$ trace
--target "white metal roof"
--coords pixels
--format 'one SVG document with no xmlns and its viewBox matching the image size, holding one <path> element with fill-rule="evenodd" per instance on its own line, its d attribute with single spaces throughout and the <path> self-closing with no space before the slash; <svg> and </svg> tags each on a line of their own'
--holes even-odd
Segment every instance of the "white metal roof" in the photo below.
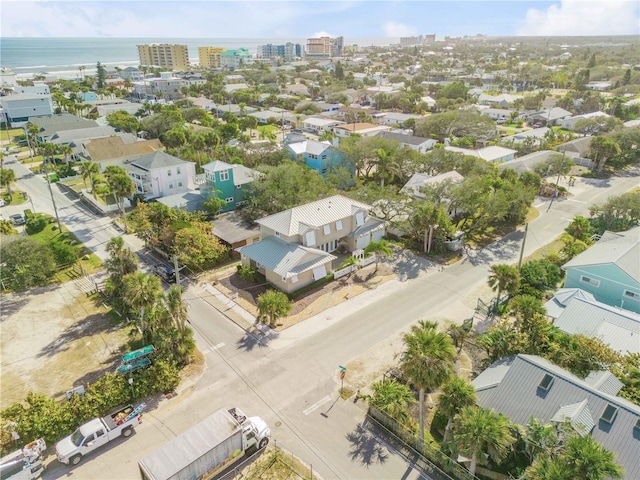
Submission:
<svg viewBox="0 0 640 480">
<path fill-rule="evenodd" d="M 350 217 L 359 211 L 363 211 L 368 212 L 372 207 L 369 205 L 349 198 L 341 195 L 335 195 L 330 197 L 303 205 L 259 219 L 255 222 L 276 232 L 289 236 L 301 234 L 308 227 L 320 227 L 336 221 Z"/>
</svg>

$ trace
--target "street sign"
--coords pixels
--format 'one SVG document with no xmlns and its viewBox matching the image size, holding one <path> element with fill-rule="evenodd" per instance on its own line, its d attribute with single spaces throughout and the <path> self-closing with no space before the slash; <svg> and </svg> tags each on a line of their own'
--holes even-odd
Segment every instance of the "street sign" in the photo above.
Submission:
<svg viewBox="0 0 640 480">
<path fill-rule="evenodd" d="M 341 365 L 339 365 L 339 369 L 344 372 L 345 371 L 347 370 L 346 367 L 345 367 Z"/>
</svg>

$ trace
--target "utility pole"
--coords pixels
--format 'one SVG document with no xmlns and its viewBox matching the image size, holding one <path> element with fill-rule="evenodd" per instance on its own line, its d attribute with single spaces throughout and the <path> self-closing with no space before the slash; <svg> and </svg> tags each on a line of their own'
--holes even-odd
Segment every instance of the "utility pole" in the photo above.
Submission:
<svg viewBox="0 0 640 480">
<path fill-rule="evenodd" d="M 522 270 L 521 269 L 523 258 L 524 250 L 526 239 L 528 228 L 528 223 L 526 223 L 524 232 L 523 239 L 520 252 L 518 266 L 518 271 Z"/>
<path fill-rule="evenodd" d="M 560 176 L 562 172 L 564 164 L 564 160 L 566 152 L 567 151 L 563 151 L 562 160 L 561 158 L 561 163 L 558 169 L 558 173 L 556 182 L 554 190 L 554 195 L 551 201 L 547 210 L 548 213 L 554 201 L 554 200 L 558 195 L 558 187 Z"/>
<path fill-rule="evenodd" d="M 180 271 L 178 263 L 178 256 L 173 254 L 172 258 L 174 266 L 175 277 L 175 281 L 178 289 L 179 295 L 180 301 L 181 299 L 182 287 L 181 288 L 180 277 Z"/>
</svg>

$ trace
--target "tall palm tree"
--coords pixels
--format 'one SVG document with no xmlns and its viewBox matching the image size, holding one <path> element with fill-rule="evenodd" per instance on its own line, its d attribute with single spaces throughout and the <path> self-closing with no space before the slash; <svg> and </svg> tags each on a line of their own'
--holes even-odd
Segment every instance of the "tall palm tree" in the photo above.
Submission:
<svg viewBox="0 0 640 480">
<path fill-rule="evenodd" d="M 422 446 L 424 443 L 424 406 L 425 392 L 438 387 L 448 380 L 452 374 L 455 352 L 449 337 L 444 333 L 436 331 L 437 324 L 433 322 L 421 321 L 412 326 L 410 332 L 404 336 L 405 350 L 402 355 L 401 370 L 418 389 L 419 393 L 419 406 L 420 440 Z"/>
<path fill-rule="evenodd" d="M 506 291 L 509 293 L 514 293 L 517 289 L 519 285 L 519 274 L 517 267 L 505 264 L 495 264 L 490 267 L 490 275 L 488 280 L 488 284 L 492 289 L 493 291 L 497 291 L 497 295 L 498 301 L 501 297 L 501 292 Z"/>
<path fill-rule="evenodd" d="M 105 173 L 110 190 L 114 196 L 120 210 L 125 232 L 127 232 L 127 228 L 125 210 L 125 200 L 135 192 L 135 184 L 122 167 L 110 166 L 105 169 Z"/>
<path fill-rule="evenodd" d="M 376 273 L 378 269 L 379 257 L 383 256 L 387 257 L 392 255 L 393 251 L 389 244 L 388 240 L 381 240 L 374 242 L 375 241 L 370 242 L 364 250 L 365 254 L 369 254 L 371 253 L 375 254 L 375 261 L 376 259 L 375 268 Z"/>
<path fill-rule="evenodd" d="M 523 478 L 527 480 L 563 480 L 572 479 L 571 471 L 568 467 L 560 458 L 554 457 L 553 458 L 546 455 L 540 455 L 525 471 Z"/>
<path fill-rule="evenodd" d="M 472 406 L 464 408 L 456 418 L 454 424 L 454 443 L 459 451 L 471 459 L 469 470 L 470 475 L 474 477 L 479 461 L 483 463 L 486 453 L 494 462 L 499 463 L 507 454 L 510 446 L 516 441 L 510 432 L 511 426 L 506 416 L 487 409 Z"/>
<path fill-rule="evenodd" d="M 371 387 L 374 393 L 373 396 L 368 397 L 369 403 L 373 406 L 400 422 L 405 422 L 410 417 L 407 411 L 407 406 L 415 400 L 413 394 L 408 386 L 393 379 L 374 383 Z"/>
<path fill-rule="evenodd" d="M 438 407 L 440 411 L 448 417 L 448 419 L 443 440 L 445 444 L 448 442 L 454 418 L 463 408 L 475 405 L 477 399 L 474 386 L 463 378 L 455 376 L 443 386 L 442 391 L 438 399 Z"/>
<path fill-rule="evenodd" d="M 4 168 L 0 170 L 0 185 L 6 188 L 10 198 L 12 195 L 11 186 L 16 180 L 16 176 L 14 170 L 9 168 Z"/>
<path fill-rule="evenodd" d="M 160 280 L 157 276 L 140 272 L 130 274 L 124 277 L 123 294 L 125 301 L 130 308 L 139 311 L 139 316 L 141 332 L 144 340 L 146 339 L 145 310 L 154 306 L 161 297 L 163 292 Z"/>
<path fill-rule="evenodd" d="M 121 278 L 129 274 L 134 273 L 138 270 L 138 258 L 129 248 L 124 246 L 124 241 L 122 237 L 113 237 L 106 243 L 106 250 L 110 257 L 106 260 L 105 265 L 108 272 L 112 275 L 116 275 Z"/>
<path fill-rule="evenodd" d="M 86 179 L 89 178 L 91 186 L 91 189 L 94 199 L 97 199 L 97 197 L 94 186 L 94 175 L 98 174 L 100 169 L 98 164 L 93 162 L 88 161 L 80 163 L 80 173 L 83 179 L 86 189 L 87 185 Z"/>
<path fill-rule="evenodd" d="M 165 301 L 168 313 L 169 313 L 178 331 L 182 333 L 186 328 L 186 324 L 188 316 L 187 305 L 182 299 L 182 293 L 183 287 L 179 285 L 172 285 L 165 295 Z"/>
</svg>

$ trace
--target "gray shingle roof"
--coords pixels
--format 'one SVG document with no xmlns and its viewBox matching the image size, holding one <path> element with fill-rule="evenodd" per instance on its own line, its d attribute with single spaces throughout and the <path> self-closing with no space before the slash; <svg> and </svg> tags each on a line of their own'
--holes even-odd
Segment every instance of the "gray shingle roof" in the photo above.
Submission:
<svg viewBox="0 0 640 480">
<path fill-rule="evenodd" d="M 52 143 L 60 145 L 70 143 L 75 140 L 80 140 L 102 138 L 116 135 L 116 132 L 114 128 L 110 126 L 97 126 L 99 127 L 64 130 L 59 130 L 48 140 Z"/>
<path fill-rule="evenodd" d="M 563 265 L 563 269 L 574 267 L 593 265 L 614 264 L 636 282 L 640 282 L 640 225 L 624 232 L 605 232 L 599 241 Z"/>
<path fill-rule="evenodd" d="M 283 278 L 288 278 L 306 271 L 311 270 L 323 264 L 329 263 L 337 257 L 321 250 L 307 247 L 297 244 L 286 242 L 276 237 L 271 237 L 249 245 L 236 249 L 243 255 L 261 265 L 266 269 L 274 272 Z"/>
<path fill-rule="evenodd" d="M 544 423 L 549 423 L 562 407 L 567 407 L 565 411 L 577 414 L 577 408 L 568 408 L 586 400 L 594 427 L 590 432 L 594 439 L 616 455 L 616 461 L 624 467 L 625 479 L 636 480 L 640 477 L 640 431 L 635 427 L 640 419 L 640 407 L 624 399 L 597 389 L 584 380 L 538 356 L 526 355 L 519 355 L 503 359 L 491 366 L 471 382 L 476 388 L 479 405 L 485 408 L 491 408 L 509 417 L 512 422 L 526 426 L 531 415 Z M 602 419 L 602 414 L 609 405 L 618 410 L 612 422 L 608 422 Z M 546 391 L 540 388 L 541 379 L 548 374 L 554 379 Z M 586 407 L 579 415 L 583 424 L 588 422 Z"/>
<path fill-rule="evenodd" d="M 401 134 L 393 132 L 388 131 L 384 131 L 377 134 L 378 137 L 394 140 L 404 144 L 417 146 L 430 141 L 436 141 L 429 138 L 410 135 Z"/>
<path fill-rule="evenodd" d="M 193 162 L 188 162 L 177 157 L 168 154 L 162 151 L 158 151 L 133 158 L 130 165 L 133 168 L 139 168 L 145 171 L 149 171 L 155 169 L 181 165 Z"/>
<path fill-rule="evenodd" d="M 255 222 L 276 232 L 289 236 L 300 234 L 304 226 L 319 227 L 352 216 L 358 211 L 364 210 L 367 212 L 373 208 L 369 205 L 341 195 L 335 195 L 330 197 L 303 205 L 259 219 Z"/>
</svg>

